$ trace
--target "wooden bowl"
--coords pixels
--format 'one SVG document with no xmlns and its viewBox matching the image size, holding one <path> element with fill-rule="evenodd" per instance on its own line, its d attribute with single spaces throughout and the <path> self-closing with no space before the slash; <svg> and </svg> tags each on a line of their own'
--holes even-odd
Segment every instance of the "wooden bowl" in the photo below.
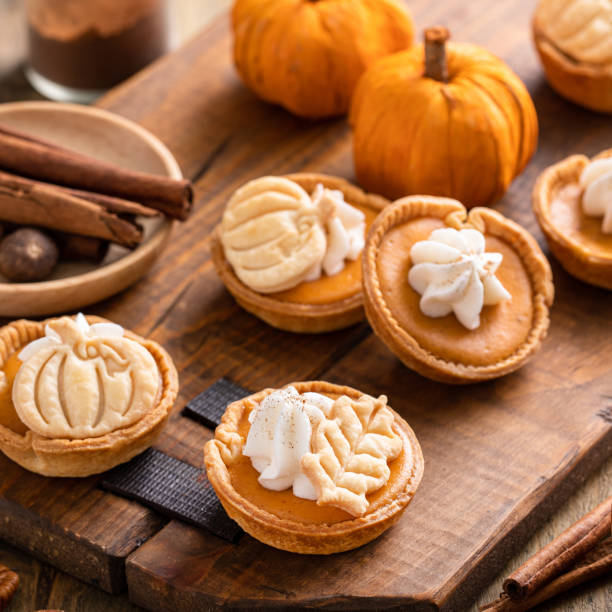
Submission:
<svg viewBox="0 0 612 612">
<path fill-rule="evenodd" d="M 142 127 L 124 118 L 98 108 L 48 102 L 19 102 L 0 105 L 0 123 L 5 126 L 26 132 L 94 157 L 135 170 L 181 178 L 182 174 L 176 160 L 162 142 Z M 141 278 L 151 267 L 166 245 L 174 223 L 164 217 L 153 219 L 139 219 L 145 230 L 143 242 L 133 251 L 112 244 L 105 259 L 99 264 L 84 262 L 60 262 L 48 281 L 29 283 L 9 283 L 0 275 L 0 316 L 9 318 L 47 315 L 76 310 L 104 299 L 121 291 Z"/>
</svg>

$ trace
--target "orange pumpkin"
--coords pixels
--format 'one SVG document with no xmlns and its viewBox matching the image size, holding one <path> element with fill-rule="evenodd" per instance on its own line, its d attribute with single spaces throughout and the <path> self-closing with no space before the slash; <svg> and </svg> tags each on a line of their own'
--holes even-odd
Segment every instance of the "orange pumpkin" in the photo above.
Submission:
<svg viewBox="0 0 612 612">
<path fill-rule="evenodd" d="M 445 43 L 449 35 L 445 28 L 432 28 L 426 31 L 425 44 L 380 60 L 364 74 L 355 91 L 350 118 L 354 132 L 354 161 L 358 182 L 366 189 L 393 199 L 414 193 L 453 197 L 468 206 L 489 205 L 502 197 L 512 180 L 522 171 L 536 148 L 538 130 L 537 117 L 533 103 L 523 83 L 505 63 L 483 48 L 471 44 Z"/>
<path fill-rule="evenodd" d="M 398 0 L 236 0 L 232 15 L 234 35 L 234 56 L 236 67 L 245 84 L 264 100 L 280 105 L 296 115 L 309 118 L 319 118 L 343 114 L 347 112 L 355 85 L 363 72 L 370 64 L 384 56 L 409 47 L 413 40 L 413 26 L 411 16 Z"/>
</svg>

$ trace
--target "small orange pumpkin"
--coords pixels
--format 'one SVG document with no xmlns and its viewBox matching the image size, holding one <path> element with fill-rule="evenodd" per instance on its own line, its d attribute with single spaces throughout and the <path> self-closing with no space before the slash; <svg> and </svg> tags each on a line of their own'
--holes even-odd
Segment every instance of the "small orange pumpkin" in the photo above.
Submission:
<svg viewBox="0 0 612 612">
<path fill-rule="evenodd" d="M 534 105 L 523 83 L 505 63 L 483 48 L 470 44 L 446 43 L 450 33 L 444 28 L 439 27 L 426 30 L 425 44 L 382 59 L 366 71 L 355 90 L 350 117 L 354 132 L 354 161 L 358 182 L 366 189 L 393 199 L 414 193 L 452 197 L 471 207 L 491 204 L 502 197 L 513 179 L 522 171 L 536 148 L 538 127 Z"/>
<path fill-rule="evenodd" d="M 355 85 L 366 68 L 381 57 L 408 48 L 413 42 L 413 21 L 405 7 L 397 0 L 236 0 L 232 14 L 234 37 L 234 56 L 236 67 L 245 84 L 264 100 L 280 105 L 296 115 L 309 118 L 319 118 L 343 114 L 347 112 Z"/>
</svg>

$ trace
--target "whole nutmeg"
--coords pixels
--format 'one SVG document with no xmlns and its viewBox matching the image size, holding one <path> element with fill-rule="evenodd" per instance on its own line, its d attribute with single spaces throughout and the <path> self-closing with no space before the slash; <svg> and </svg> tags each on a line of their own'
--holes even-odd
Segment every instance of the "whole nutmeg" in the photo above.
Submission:
<svg viewBox="0 0 612 612">
<path fill-rule="evenodd" d="M 36 229 L 24 228 L 16 231 L 7 236 L 0 244 L 0 273 L 10 281 L 21 282 L 28 282 L 42 280 L 49 276 L 57 264 L 59 255 L 58 248 L 54 241 L 45 234 Z"/>
</svg>

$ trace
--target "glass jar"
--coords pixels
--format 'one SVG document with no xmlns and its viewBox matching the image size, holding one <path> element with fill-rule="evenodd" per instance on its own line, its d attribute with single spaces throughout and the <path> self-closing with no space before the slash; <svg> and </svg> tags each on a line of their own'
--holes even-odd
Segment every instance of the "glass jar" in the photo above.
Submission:
<svg viewBox="0 0 612 612">
<path fill-rule="evenodd" d="M 130 76 L 167 51 L 169 46 L 168 5 L 166 0 L 26 0 L 29 50 L 29 63 L 25 71 L 32 85 L 43 95 L 54 100 L 90 103 L 106 90 Z"/>
</svg>

